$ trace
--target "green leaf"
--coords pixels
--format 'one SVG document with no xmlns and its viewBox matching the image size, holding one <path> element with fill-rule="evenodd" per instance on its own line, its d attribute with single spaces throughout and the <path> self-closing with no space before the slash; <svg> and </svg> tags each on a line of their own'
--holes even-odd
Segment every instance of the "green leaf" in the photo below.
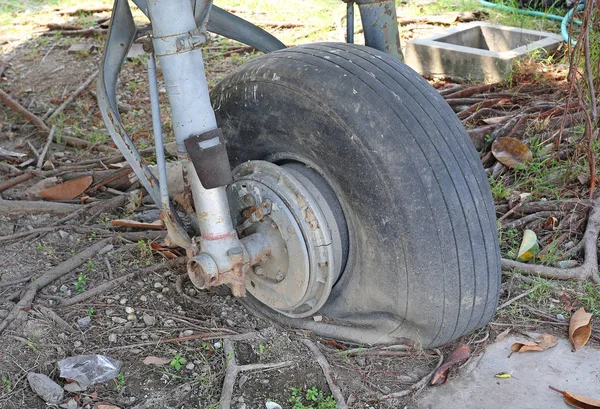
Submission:
<svg viewBox="0 0 600 409">
<path fill-rule="evenodd" d="M 523 234 L 523 238 L 517 257 L 517 261 L 528 261 L 534 258 L 539 252 L 539 246 L 535 232 L 534 231 L 526 229 Z"/>
</svg>

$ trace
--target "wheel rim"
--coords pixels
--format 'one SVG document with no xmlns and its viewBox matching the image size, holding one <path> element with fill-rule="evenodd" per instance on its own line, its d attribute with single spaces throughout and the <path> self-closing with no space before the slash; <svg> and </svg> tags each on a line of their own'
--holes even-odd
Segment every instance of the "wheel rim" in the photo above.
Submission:
<svg viewBox="0 0 600 409">
<path fill-rule="evenodd" d="M 344 263 L 343 240 L 345 221 L 340 221 L 340 214 L 328 204 L 332 202 L 331 193 L 323 188 L 327 182 L 318 179 L 318 173 L 309 170 L 301 163 L 287 164 L 280 166 L 265 161 L 251 161 L 242 164 L 234 170 L 234 181 L 228 189 L 232 218 L 242 236 L 258 233 L 266 235 L 273 244 L 271 254 L 250 270 L 246 284 L 246 290 L 262 303 L 287 316 L 299 318 L 314 314 L 326 303 L 333 285 L 339 277 Z M 259 206 L 263 206 L 265 215 L 258 221 L 249 222 L 248 216 Z"/>
</svg>

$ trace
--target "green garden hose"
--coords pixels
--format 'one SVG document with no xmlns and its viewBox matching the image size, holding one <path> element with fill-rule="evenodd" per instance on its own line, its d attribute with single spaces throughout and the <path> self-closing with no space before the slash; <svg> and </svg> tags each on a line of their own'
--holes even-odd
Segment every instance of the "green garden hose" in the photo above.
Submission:
<svg viewBox="0 0 600 409">
<path fill-rule="evenodd" d="M 581 25 L 581 21 L 572 19 L 575 11 L 581 11 L 584 7 L 583 3 L 579 4 L 577 8 L 573 8 L 564 16 L 557 15 L 533 10 L 523 9 L 507 6 L 502 4 L 498 4 L 483 0 L 479 0 L 482 6 L 499 10 L 534 16 L 551 20 L 561 22 L 561 33 L 565 41 L 571 41 L 574 45 L 577 41 L 571 40 L 568 31 L 568 27 L 571 22 L 577 25 Z"/>
</svg>

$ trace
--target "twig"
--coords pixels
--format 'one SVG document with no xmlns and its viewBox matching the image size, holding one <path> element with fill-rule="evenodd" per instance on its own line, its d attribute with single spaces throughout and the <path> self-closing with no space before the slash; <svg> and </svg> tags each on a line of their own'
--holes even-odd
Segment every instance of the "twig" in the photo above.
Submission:
<svg viewBox="0 0 600 409">
<path fill-rule="evenodd" d="M 105 239 L 97 242 L 91 246 L 67 260 L 52 268 L 37 279 L 29 284 L 21 295 L 20 300 L 0 324 L 0 335 L 6 329 L 11 322 L 15 320 L 21 310 L 30 308 L 32 302 L 39 290 L 49 284 L 67 274 L 91 258 L 108 243 L 110 242 L 110 239 Z"/>
<path fill-rule="evenodd" d="M 71 333 L 75 332 L 74 328 L 70 325 L 63 319 L 54 311 L 46 307 L 42 306 L 37 306 L 38 310 L 64 331 Z"/>
<path fill-rule="evenodd" d="M 47 137 L 47 139 L 42 151 L 39 155 L 39 156 L 36 167 L 39 169 L 41 169 L 43 165 L 44 161 L 50 145 L 53 139 L 55 132 L 55 126 L 53 125 Z"/>
<path fill-rule="evenodd" d="M 68 299 L 63 299 L 59 302 L 61 307 L 65 307 L 80 303 L 96 296 L 110 289 L 112 289 L 142 274 L 155 272 L 163 268 L 169 268 L 185 262 L 183 258 L 182 257 L 163 263 L 156 264 L 150 267 L 133 272 L 104 283 L 88 291 Z M 110 274 L 111 278 L 112 274 Z"/>
<path fill-rule="evenodd" d="M 58 115 L 76 99 L 94 80 L 97 76 L 100 70 L 95 70 L 62 104 L 48 117 L 48 121 L 52 120 Z"/>
<path fill-rule="evenodd" d="M 44 213 L 57 214 L 63 214 L 75 211 L 81 208 L 82 206 L 73 204 L 52 202 L 38 201 L 17 200 L 13 201 L 0 199 L 0 215 L 9 216 L 18 216 L 30 214 Z"/>
<path fill-rule="evenodd" d="M 258 364 L 238 365 L 236 360 L 234 348 L 231 339 L 224 339 L 223 344 L 224 352 L 227 363 L 225 374 L 219 405 L 220 409 L 231 409 L 231 402 L 237 376 L 241 372 L 246 371 L 265 370 L 276 369 L 292 365 L 294 363 L 290 361 L 268 364 Z M 342 409 L 342 405 L 338 407 Z"/>
<path fill-rule="evenodd" d="M 466 98 L 476 94 L 488 91 L 496 87 L 498 84 L 485 84 L 483 85 L 479 85 L 474 87 L 468 88 L 446 95 L 444 95 L 444 99 L 462 98 Z"/>
<path fill-rule="evenodd" d="M 346 402 L 340 389 L 333 375 L 330 364 L 325 357 L 318 348 L 316 344 L 311 341 L 307 339 L 302 339 L 302 341 L 307 348 L 312 352 L 321 368 L 326 379 L 331 392 L 338 405 L 338 409 L 347 409 Z"/>
<path fill-rule="evenodd" d="M 2 282 L 0 282 L 0 288 L 2 287 L 6 287 L 25 282 L 29 281 L 35 276 L 33 275 L 29 275 L 31 276 L 24 277 L 10 281 Z"/>
<path fill-rule="evenodd" d="M 436 370 L 442 365 L 444 357 L 442 353 L 437 349 L 433 350 L 439 355 L 439 359 L 437 364 L 435 368 L 429 373 L 419 381 L 413 385 L 409 388 L 402 391 L 392 393 L 378 396 L 376 400 L 385 400 L 394 398 L 398 398 L 406 396 L 413 392 L 414 392 L 425 386 L 433 376 Z"/>
<path fill-rule="evenodd" d="M 33 174 L 29 173 L 25 173 L 18 176 L 12 178 L 2 183 L 0 183 L 0 192 L 2 192 L 8 189 L 18 185 L 32 178 Z"/>
<path fill-rule="evenodd" d="M 200 339 L 205 340 L 222 339 L 247 341 L 258 337 L 258 334 L 254 332 L 242 334 L 207 333 L 196 334 L 184 337 L 174 338 L 166 338 L 142 343 L 132 344 L 103 349 L 102 351 L 106 352 L 110 351 L 149 346 L 160 345 L 158 344 L 177 342 L 183 342 Z"/>
<path fill-rule="evenodd" d="M 525 225 L 530 222 L 534 221 L 538 219 L 544 219 L 554 215 L 556 212 L 548 211 L 543 211 L 536 213 L 530 214 L 514 221 L 503 224 L 502 227 L 508 230 L 513 229 Z"/>
<path fill-rule="evenodd" d="M 584 281 L 591 278 L 594 283 L 600 284 L 600 275 L 598 275 L 598 267 L 597 244 L 600 227 L 600 201 L 596 200 L 588 218 L 588 223 L 582 241 L 584 243 L 585 255 L 584 263 L 580 266 L 568 269 L 563 269 L 538 265 L 521 263 L 505 259 L 501 260 L 502 269 L 507 270 L 515 269 L 525 274 L 531 274 L 546 278 L 568 280 L 575 280 Z"/>
<path fill-rule="evenodd" d="M 0 89 L 0 101 L 5 104 L 14 111 L 18 113 L 22 116 L 28 121 L 33 123 L 37 128 L 46 133 L 50 132 L 50 128 L 38 117 L 30 112 L 16 101 L 10 97 L 7 93 Z"/>
<path fill-rule="evenodd" d="M 506 307 L 510 305 L 514 302 L 518 300 L 527 296 L 535 291 L 539 288 L 540 284 L 534 286 L 527 291 L 507 301 L 498 307 L 497 310 L 499 310 Z"/>
</svg>

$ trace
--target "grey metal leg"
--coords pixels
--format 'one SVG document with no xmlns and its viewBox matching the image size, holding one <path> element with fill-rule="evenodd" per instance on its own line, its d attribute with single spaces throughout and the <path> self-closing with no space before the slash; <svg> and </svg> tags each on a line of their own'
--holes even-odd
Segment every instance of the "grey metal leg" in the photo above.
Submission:
<svg viewBox="0 0 600 409">
<path fill-rule="evenodd" d="M 355 2 L 358 4 L 365 36 L 365 44 L 370 47 L 374 48 L 393 55 L 402 60 L 403 56 L 401 51 L 396 10 L 395 1 L 391 0 L 356 0 Z"/>
</svg>

